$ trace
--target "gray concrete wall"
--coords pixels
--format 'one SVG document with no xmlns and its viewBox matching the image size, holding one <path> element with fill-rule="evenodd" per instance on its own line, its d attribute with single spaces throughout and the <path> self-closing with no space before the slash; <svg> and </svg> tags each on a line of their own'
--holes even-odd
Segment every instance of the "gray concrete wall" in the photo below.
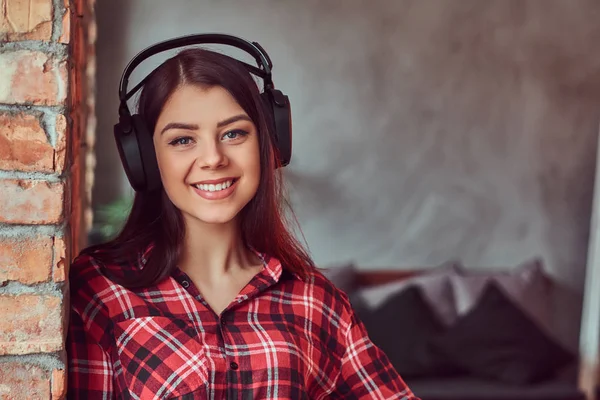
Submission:
<svg viewBox="0 0 600 400">
<path fill-rule="evenodd" d="M 346 0 L 342 2 L 257 0 L 244 2 L 227 0 L 207 1 L 104 0 L 97 2 L 99 25 L 98 70 L 98 167 L 103 172 L 96 177 L 95 202 L 102 203 L 111 200 L 126 188 L 112 140 L 112 125 L 116 120 L 118 79 L 125 64 L 140 48 L 169 37 L 196 32 L 222 32 L 236 34 L 261 43 L 273 57 L 275 83 L 291 97 L 294 115 L 294 160 L 286 172 L 296 214 L 315 260 L 322 265 L 352 260 L 363 268 L 433 266 L 453 257 L 472 267 L 511 267 L 535 255 L 543 258 L 551 274 L 563 285 L 556 302 L 562 335 L 574 344 L 578 336 L 580 297 L 583 287 L 593 187 L 596 141 L 600 111 L 600 52 L 596 49 L 600 38 L 600 3 L 592 0 L 506 0 L 420 1 Z M 142 72 L 161 61 L 150 62 Z"/>
</svg>

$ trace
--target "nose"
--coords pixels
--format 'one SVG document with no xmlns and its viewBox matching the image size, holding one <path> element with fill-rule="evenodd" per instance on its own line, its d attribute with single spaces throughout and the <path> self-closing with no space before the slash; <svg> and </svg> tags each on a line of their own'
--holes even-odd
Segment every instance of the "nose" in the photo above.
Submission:
<svg viewBox="0 0 600 400">
<path fill-rule="evenodd" d="M 203 169 L 217 169 L 227 165 L 228 160 L 221 147 L 218 141 L 210 140 L 212 141 L 203 141 L 202 146 L 200 146 L 200 153 L 196 161 L 198 166 Z"/>
</svg>

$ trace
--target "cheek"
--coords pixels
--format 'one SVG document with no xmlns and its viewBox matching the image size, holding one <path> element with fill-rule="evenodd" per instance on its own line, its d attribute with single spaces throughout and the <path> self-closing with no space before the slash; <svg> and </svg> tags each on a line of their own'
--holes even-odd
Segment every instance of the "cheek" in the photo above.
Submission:
<svg viewBox="0 0 600 400">
<path fill-rule="evenodd" d="M 183 181 L 185 177 L 187 169 L 185 166 L 185 157 L 171 152 L 159 152 L 157 154 L 157 160 L 161 177 L 163 182 L 163 186 L 168 187 Z"/>
<path fill-rule="evenodd" d="M 171 174 L 170 167 L 172 164 L 169 162 L 168 157 L 165 153 L 158 151 L 157 154 L 157 161 L 161 176 L 163 178 L 170 175 Z M 167 183 L 169 182 L 164 182 Z"/>
<path fill-rule="evenodd" d="M 253 150 L 248 158 L 247 163 L 247 168 L 250 173 L 249 174 L 257 181 L 257 185 L 260 178 L 261 171 L 260 154 L 258 144 Z"/>
</svg>

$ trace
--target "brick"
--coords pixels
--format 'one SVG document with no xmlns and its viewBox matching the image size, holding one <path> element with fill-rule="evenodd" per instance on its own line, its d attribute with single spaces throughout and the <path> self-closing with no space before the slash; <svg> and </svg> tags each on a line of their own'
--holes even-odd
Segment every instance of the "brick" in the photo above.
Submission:
<svg viewBox="0 0 600 400">
<path fill-rule="evenodd" d="M 12 224 L 53 224 L 61 222 L 63 214 L 64 184 L 60 182 L 13 180 L 0 180 L 0 222 Z"/>
<path fill-rule="evenodd" d="M 0 18 L 0 38 L 5 38 L 10 41 L 23 40 L 43 40 L 47 41 L 51 39 L 53 14 L 52 0 L 2 0 L 0 3 L 2 7 Z"/>
<path fill-rule="evenodd" d="M 66 375 L 64 370 L 58 370 L 56 369 L 52 371 L 51 390 L 52 396 L 52 400 L 57 400 L 66 398 Z"/>
<path fill-rule="evenodd" d="M 50 380 L 49 373 L 36 366 L 14 362 L 5 362 L 0 365 L 0 398 L 8 400 L 27 399 L 50 399 Z"/>
<path fill-rule="evenodd" d="M 0 99 L 0 103 L 11 104 L 58 105 L 63 104 L 66 98 L 68 79 L 66 61 L 38 51 L 19 50 L 17 51 L 0 53 Z"/>
<path fill-rule="evenodd" d="M 32 237 L 28 238 L 5 238 L 0 240 L 0 284 L 9 281 L 16 281 L 26 284 L 33 284 L 48 281 L 50 277 L 52 264 L 53 250 L 53 241 L 51 237 Z"/>
<path fill-rule="evenodd" d="M 0 295 L 0 314 L 11 318 L 0 318 L 0 355 L 15 354 L 47 353 L 61 350 L 63 346 L 63 322 L 61 298 L 47 295 Z"/>
<path fill-rule="evenodd" d="M 47 136 L 37 116 L 21 114 L 0 114 L 0 169 L 9 170 L 51 172 L 53 168 L 55 153 L 54 149 L 48 141 Z"/>
<path fill-rule="evenodd" d="M 66 246 L 63 238 L 55 237 L 53 240 L 54 247 L 53 266 L 53 280 L 56 282 L 64 282 L 68 273 L 67 269 L 68 267 L 67 259 L 66 254 Z"/>
</svg>

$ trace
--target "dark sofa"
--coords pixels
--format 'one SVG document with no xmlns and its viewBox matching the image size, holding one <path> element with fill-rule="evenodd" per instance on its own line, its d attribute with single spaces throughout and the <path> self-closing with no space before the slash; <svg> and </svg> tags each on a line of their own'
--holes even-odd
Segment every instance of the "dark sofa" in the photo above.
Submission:
<svg viewBox="0 0 600 400">
<path fill-rule="evenodd" d="M 544 329 L 526 308 L 533 306 L 537 299 L 524 297 L 529 303 L 525 308 L 518 304 L 518 292 L 511 287 L 514 279 L 521 279 L 519 289 L 529 296 L 545 297 L 545 283 L 536 276 L 540 269 L 540 265 L 528 266 L 513 271 L 514 276 L 489 274 L 494 278 L 477 281 L 480 286 L 469 307 L 460 312 L 461 300 L 460 295 L 444 275 L 456 273 L 455 267 L 444 266 L 432 269 L 425 274 L 400 274 L 402 283 L 381 282 L 364 289 L 363 283 L 373 279 L 349 265 L 324 272 L 326 276 L 348 295 L 359 318 L 364 324 L 372 341 L 381 348 L 415 394 L 423 400 L 585 400 L 585 396 L 577 387 L 577 357 Z M 384 273 L 388 278 L 394 274 Z"/>
<path fill-rule="evenodd" d="M 585 395 L 579 391 L 573 382 L 556 380 L 550 380 L 541 383 L 525 385 L 507 385 L 471 377 L 456 377 L 443 379 L 428 379 L 406 380 L 409 387 L 423 400 L 555 400 L 585 400 Z"/>
</svg>

